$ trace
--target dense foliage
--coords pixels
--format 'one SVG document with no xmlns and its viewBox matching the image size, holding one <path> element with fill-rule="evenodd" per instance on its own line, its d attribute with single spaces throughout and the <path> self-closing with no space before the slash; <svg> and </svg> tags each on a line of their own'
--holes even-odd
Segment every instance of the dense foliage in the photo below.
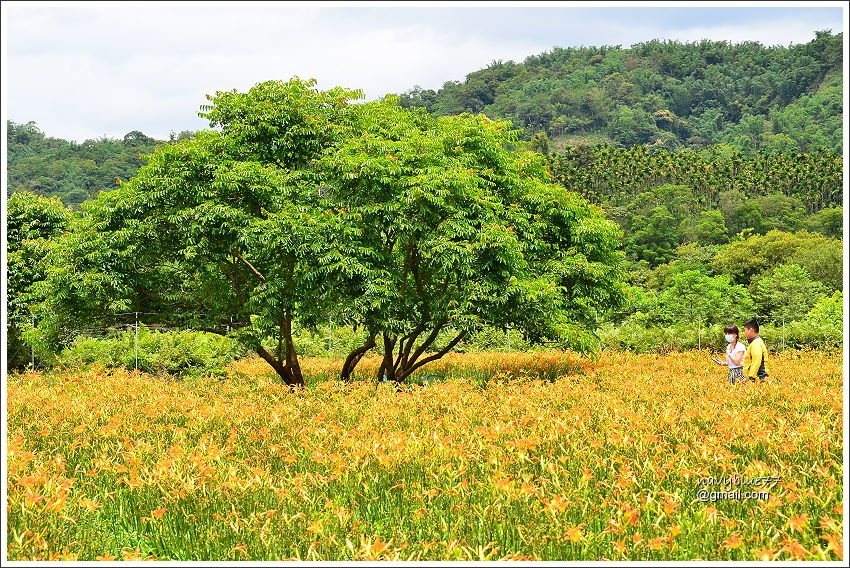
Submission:
<svg viewBox="0 0 850 568">
<path fill-rule="evenodd" d="M 245 354 L 244 349 L 233 339 L 210 333 L 186 331 L 164 331 L 152 330 L 141 324 L 137 330 L 131 329 L 103 338 L 78 336 L 71 345 L 60 354 L 59 361 L 62 366 L 76 368 L 97 365 L 107 368 L 136 369 L 153 374 L 180 377 L 199 375 L 222 374 L 225 366 L 236 358 Z"/>
<path fill-rule="evenodd" d="M 678 246 L 669 261 L 652 268 L 644 261 L 631 263 L 628 272 L 630 281 L 629 308 L 607 323 L 601 334 L 603 346 L 644 351 L 683 349 L 705 346 L 723 347 L 722 328 L 728 323 L 740 324 L 754 316 L 763 324 L 762 334 L 771 349 L 790 347 L 840 348 L 842 340 L 842 304 L 843 298 L 842 241 L 803 231 L 792 233 L 774 230 L 764 235 L 736 238 L 726 244 L 702 246 L 694 242 Z"/>
<path fill-rule="evenodd" d="M 625 234 L 623 246 L 630 259 L 654 266 L 673 260 L 677 245 L 693 242 L 704 246 L 725 244 L 738 235 L 762 235 L 772 230 L 791 232 L 807 230 L 840 240 L 842 233 L 843 168 L 841 156 L 823 152 L 810 154 L 774 155 L 761 153 L 747 158 L 729 146 L 717 145 L 704 150 L 650 151 L 644 147 L 620 148 L 606 146 L 569 148 L 562 153 L 550 154 L 549 163 L 554 178 L 566 187 L 574 189 L 604 209 L 608 217 L 619 223 Z"/>
<path fill-rule="evenodd" d="M 519 63 L 495 61 L 486 68 L 470 73 L 463 82 L 450 81 L 437 91 L 416 87 L 402 96 L 402 105 L 424 107 L 437 116 L 480 111 L 491 117 L 508 118 L 529 137 L 538 131 L 559 140 L 558 147 L 567 142 L 608 142 L 624 146 L 647 145 L 672 149 L 684 146 L 698 148 L 717 143 L 727 143 L 748 154 L 763 149 L 804 152 L 824 150 L 840 153 L 842 140 L 842 35 L 820 30 L 811 42 L 799 45 L 766 47 L 756 42 L 703 41 L 684 43 L 654 40 L 625 48 L 618 46 L 557 48 Z"/>
<path fill-rule="evenodd" d="M 161 142 L 146 136 L 138 131 L 132 131 L 119 140 L 104 138 L 77 143 L 46 136 L 33 121 L 21 125 L 7 120 L 7 195 L 20 191 L 27 191 L 46 196 L 57 196 L 67 205 L 76 206 L 103 191 L 115 188 L 120 181 L 125 181 L 134 175 L 142 164 L 142 156 L 149 153 Z"/>
<path fill-rule="evenodd" d="M 803 214 L 817 212 L 824 208 L 841 206 L 843 171 L 841 155 L 827 152 L 792 154 L 772 154 L 761 152 L 747 157 L 728 145 L 716 145 L 703 150 L 651 151 L 641 145 L 627 149 L 608 146 L 586 147 L 571 147 L 562 152 L 550 154 L 549 160 L 555 179 L 566 186 L 574 188 L 593 201 L 609 208 L 623 207 L 639 198 L 647 201 L 658 196 L 649 196 L 643 193 L 664 185 L 688 186 L 683 193 L 675 195 L 676 203 L 669 204 L 685 213 L 709 209 L 720 209 L 734 234 L 747 225 L 757 231 L 774 228 L 795 230 L 801 222 Z M 749 218 L 736 218 L 743 201 L 751 201 L 760 204 L 757 211 L 748 211 Z M 794 219 L 761 219 L 766 216 L 790 214 Z M 782 221 L 791 225 L 775 226 Z"/>
<path fill-rule="evenodd" d="M 32 326 L 31 301 L 26 297 L 32 285 L 44 279 L 47 266 L 44 260 L 55 246 L 56 240 L 68 227 L 72 213 L 62 205 L 58 198 L 45 198 L 29 192 L 18 192 L 9 199 L 5 218 L 7 246 L 7 296 L 6 313 L 7 317 L 6 344 L 8 365 L 12 368 L 20 367 L 31 361 L 32 350 L 24 344 L 21 334 Z"/>
</svg>

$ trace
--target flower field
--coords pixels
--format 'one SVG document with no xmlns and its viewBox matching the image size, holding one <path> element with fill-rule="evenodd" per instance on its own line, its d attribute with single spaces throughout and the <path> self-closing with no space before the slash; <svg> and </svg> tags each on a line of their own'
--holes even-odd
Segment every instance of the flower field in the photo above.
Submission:
<svg viewBox="0 0 850 568">
<path fill-rule="evenodd" d="M 341 362 L 310 358 L 303 362 L 309 388 L 297 393 L 278 383 L 263 362 L 251 358 L 233 363 L 228 378 L 192 379 L 180 382 L 117 370 L 8 376 L 8 558 L 14 560 L 89 560 L 154 559 L 191 560 L 374 559 L 423 560 L 572 559 L 839 560 L 843 555 L 842 376 L 841 353 L 785 352 L 769 359 L 769 382 L 728 386 L 723 368 L 710 363 L 708 351 L 663 355 L 605 354 L 597 362 L 564 353 L 453 354 L 424 369 L 430 377 L 426 385 L 402 387 L 365 380 L 343 385 L 331 379 Z M 366 375 L 380 363 L 366 358 L 357 370 Z M 758 498 L 734 497 L 753 490 Z"/>
</svg>

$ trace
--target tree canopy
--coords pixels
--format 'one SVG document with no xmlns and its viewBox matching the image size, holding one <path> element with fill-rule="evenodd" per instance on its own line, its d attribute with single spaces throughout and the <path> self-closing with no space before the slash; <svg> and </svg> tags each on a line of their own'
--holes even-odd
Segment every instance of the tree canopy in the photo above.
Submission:
<svg viewBox="0 0 850 568">
<path fill-rule="evenodd" d="M 72 213 L 62 205 L 57 197 L 47 198 L 28 192 L 18 192 L 10 197 L 6 213 L 7 261 L 7 355 L 10 367 L 21 366 L 27 354 L 20 334 L 31 327 L 31 311 L 32 301 L 29 295 L 31 287 L 44 279 L 47 268 L 45 260 L 55 245 L 55 241 L 68 229 Z"/>
</svg>

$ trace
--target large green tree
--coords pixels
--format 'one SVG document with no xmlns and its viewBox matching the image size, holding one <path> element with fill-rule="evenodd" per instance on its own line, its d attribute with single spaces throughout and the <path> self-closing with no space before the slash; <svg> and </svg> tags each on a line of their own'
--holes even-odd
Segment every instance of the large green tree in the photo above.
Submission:
<svg viewBox="0 0 850 568">
<path fill-rule="evenodd" d="M 639 260 L 644 260 L 654 266 L 668 261 L 673 258 L 675 249 L 681 239 L 678 233 L 676 220 L 667 207 L 659 205 L 651 210 L 647 216 L 636 216 L 630 220 L 630 232 L 625 248 L 630 257 Z"/>
<path fill-rule="evenodd" d="M 834 290 L 840 290 L 842 281 L 842 244 L 840 240 L 827 238 L 820 234 L 801 231 L 794 233 L 773 230 L 764 235 L 754 235 L 742 240 L 736 240 L 723 247 L 712 259 L 711 266 L 715 272 L 729 275 L 735 282 L 748 285 L 759 275 L 768 271 L 781 264 L 796 264 L 804 267 L 812 278 Z"/>
<path fill-rule="evenodd" d="M 330 323 L 355 325 L 363 332 L 363 344 L 347 358 L 341 376 L 349 378 L 359 358 L 381 340 L 385 360 L 380 372 L 398 381 L 450 350 L 469 333 L 485 325 L 518 328 L 535 340 L 552 339 L 587 349 L 595 322 L 620 301 L 617 227 L 575 193 L 550 183 L 540 155 L 508 151 L 517 138 L 507 125 L 479 116 L 437 118 L 399 106 L 395 99 L 350 105 L 359 92 L 340 89 L 316 91 L 313 80 L 261 83 L 245 93 L 219 91 L 202 113 L 218 131 L 198 132 L 194 137 L 158 148 L 133 180 L 86 206 L 76 235 L 68 237 L 43 288 L 45 329 L 55 332 L 74 317 L 94 319 L 115 309 L 157 313 L 161 321 L 222 333 L 236 326 L 239 339 L 256 351 L 288 384 L 304 384 L 292 329 Z M 109 284 L 96 292 L 90 287 L 97 280 Z"/>
<path fill-rule="evenodd" d="M 325 172 L 330 199 L 345 210 L 360 234 L 355 250 L 369 252 L 356 263 L 369 271 L 358 293 L 352 323 L 370 330 L 365 344 L 346 361 L 341 376 L 349 377 L 360 356 L 380 336 L 384 358 L 378 375 L 400 381 L 457 345 L 463 338 L 487 325 L 520 330 L 531 341 L 551 340 L 564 342 L 575 348 L 588 348 L 596 320 L 620 301 L 616 226 L 578 195 L 550 182 L 540 155 L 507 150 L 517 139 L 507 122 L 493 122 L 482 115 L 434 118 L 423 112 L 410 112 L 389 99 L 351 109 L 359 122 L 353 134 L 322 160 L 317 170 Z"/>
<path fill-rule="evenodd" d="M 782 264 L 760 278 L 752 285 L 759 312 L 775 322 L 784 323 L 792 321 L 809 311 L 817 301 L 826 295 L 827 289 L 818 282 L 812 280 L 808 272 L 797 264 Z"/>
<path fill-rule="evenodd" d="M 671 277 L 666 287 L 660 294 L 660 311 L 670 322 L 680 322 L 696 325 L 699 335 L 698 344 L 701 348 L 701 339 L 702 329 L 712 323 L 724 323 L 742 320 L 752 314 L 753 304 L 750 295 L 744 287 L 733 284 L 727 276 L 708 276 L 697 270 L 687 270 Z"/>
<path fill-rule="evenodd" d="M 345 239 L 346 220 L 323 207 L 311 165 L 340 135 L 338 124 L 349 100 L 360 93 L 341 89 L 319 92 L 310 81 L 261 83 L 246 93 L 217 92 L 202 114 L 221 130 L 200 132 L 190 139 L 159 147 L 134 179 L 119 189 L 102 195 L 84 208 L 84 223 L 77 235 L 69 238 L 45 289 L 45 313 L 66 321 L 84 317 L 91 321 L 115 309 L 153 313 L 168 323 L 222 333 L 235 326 L 239 339 L 257 352 L 289 384 L 304 384 L 292 335 L 294 321 L 309 323 L 326 319 L 333 302 L 334 282 L 351 266 L 327 259 Z M 95 278 L 110 284 L 104 292 L 92 290 L 89 282 Z"/>
</svg>

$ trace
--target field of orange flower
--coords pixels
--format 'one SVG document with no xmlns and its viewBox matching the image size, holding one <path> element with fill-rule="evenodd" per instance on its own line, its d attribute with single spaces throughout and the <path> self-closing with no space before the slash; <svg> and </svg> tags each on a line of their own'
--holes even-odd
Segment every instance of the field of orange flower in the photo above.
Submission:
<svg viewBox="0 0 850 568">
<path fill-rule="evenodd" d="M 608 354 L 596 361 L 555 352 L 528 354 L 455 354 L 426 369 L 431 378 L 424 386 L 395 387 L 364 380 L 345 385 L 329 380 L 340 361 L 304 360 L 309 387 L 297 393 L 279 384 L 260 361 L 235 362 L 228 377 L 170 381 L 137 373 L 99 371 L 8 376 L 8 558 L 18 560 L 149 558 L 165 560 L 318 559 L 544 559 L 787 559 L 836 560 L 842 558 L 842 355 L 791 351 L 771 357 L 769 383 L 730 386 L 705 351 L 655 356 Z M 361 372 L 375 371 L 377 360 L 363 360 Z"/>
</svg>

